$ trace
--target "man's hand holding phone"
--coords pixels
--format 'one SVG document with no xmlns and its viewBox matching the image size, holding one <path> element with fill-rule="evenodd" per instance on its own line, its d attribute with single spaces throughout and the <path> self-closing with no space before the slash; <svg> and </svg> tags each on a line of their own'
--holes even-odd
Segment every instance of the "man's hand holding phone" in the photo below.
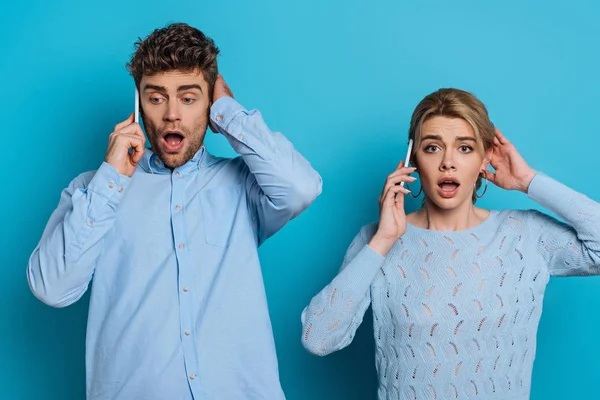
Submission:
<svg viewBox="0 0 600 400">
<path fill-rule="evenodd" d="M 138 163 L 144 155 L 146 139 L 140 125 L 134 121 L 134 112 L 128 118 L 115 126 L 114 131 L 110 134 L 108 147 L 105 159 L 106 162 L 118 170 L 119 174 L 125 175 L 131 177 L 135 171 Z"/>
</svg>

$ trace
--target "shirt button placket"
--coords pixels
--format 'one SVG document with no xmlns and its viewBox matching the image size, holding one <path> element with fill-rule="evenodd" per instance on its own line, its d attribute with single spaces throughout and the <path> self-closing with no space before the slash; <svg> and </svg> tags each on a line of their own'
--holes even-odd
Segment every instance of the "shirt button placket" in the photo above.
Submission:
<svg viewBox="0 0 600 400">
<path fill-rule="evenodd" d="M 173 203 L 171 211 L 173 233 L 176 249 L 176 255 L 178 266 L 178 284 L 181 289 L 180 308 L 180 328 L 182 333 L 184 362 L 190 383 L 197 385 L 198 378 L 196 368 L 198 364 L 191 328 L 193 325 L 192 317 L 193 311 L 191 300 L 191 295 L 189 286 L 189 266 L 187 265 L 189 246 L 185 233 L 183 221 L 182 204 L 184 204 L 185 192 L 185 179 L 180 171 L 175 171 L 172 176 L 172 195 Z"/>
</svg>

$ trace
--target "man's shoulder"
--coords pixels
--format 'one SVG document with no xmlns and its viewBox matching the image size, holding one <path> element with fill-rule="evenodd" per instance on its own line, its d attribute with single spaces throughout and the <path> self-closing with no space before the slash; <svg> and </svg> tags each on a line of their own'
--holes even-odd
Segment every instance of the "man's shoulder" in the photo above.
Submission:
<svg viewBox="0 0 600 400">
<path fill-rule="evenodd" d="M 81 173 L 71 180 L 69 186 L 75 188 L 86 188 L 95 175 L 98 170 L 97 169 L 95 170 L 89 170 Z"/>
<path fill-rule="evenodd" d="M 211 159 L 209 163 L 210 166 L 224 171 L 233 172 L 243 173 L 249 170 L 248 169 L 247 165 L 241 156 L 231 157 L 219 157 L 211 156 Z"/>
</svg>

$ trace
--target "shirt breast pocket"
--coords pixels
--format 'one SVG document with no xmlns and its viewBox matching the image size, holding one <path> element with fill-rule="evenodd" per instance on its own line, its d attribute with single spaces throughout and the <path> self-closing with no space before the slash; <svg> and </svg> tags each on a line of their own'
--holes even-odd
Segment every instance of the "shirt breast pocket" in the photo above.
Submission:
<svg viewBox="0 0 600 400">
<path fill-rule="evenodd" d="M 240 210 L 240 204 L 242 200 L 242 189 L 241 185 L 232 185 L 228 186 L 223 186 L 201 191 L 200 196 L 205 237 L 207 244 L 218 247 L 228 247 L 234 231 L 236 219 Z"/>
</svg>

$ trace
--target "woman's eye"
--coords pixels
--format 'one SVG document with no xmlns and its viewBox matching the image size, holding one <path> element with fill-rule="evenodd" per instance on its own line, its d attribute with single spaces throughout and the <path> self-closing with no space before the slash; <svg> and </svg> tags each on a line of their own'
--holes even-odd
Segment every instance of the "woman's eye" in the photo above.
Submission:
<svg viewBox="0 0 600 400">
<path fill-rule="evenodd" d="M 433 153 L 439 151 L 440 148 L 436 145 L 430 145 L 425 148 L 425 152 L 429 153 Z"/>
<path fill-rule="evenodd" d="M 465 145 L 461 146 L 460 147 L 460 151 L 464 153 L 467 153 L 471 151 L 473 149 L 469 146 Z"/>
</svg>

